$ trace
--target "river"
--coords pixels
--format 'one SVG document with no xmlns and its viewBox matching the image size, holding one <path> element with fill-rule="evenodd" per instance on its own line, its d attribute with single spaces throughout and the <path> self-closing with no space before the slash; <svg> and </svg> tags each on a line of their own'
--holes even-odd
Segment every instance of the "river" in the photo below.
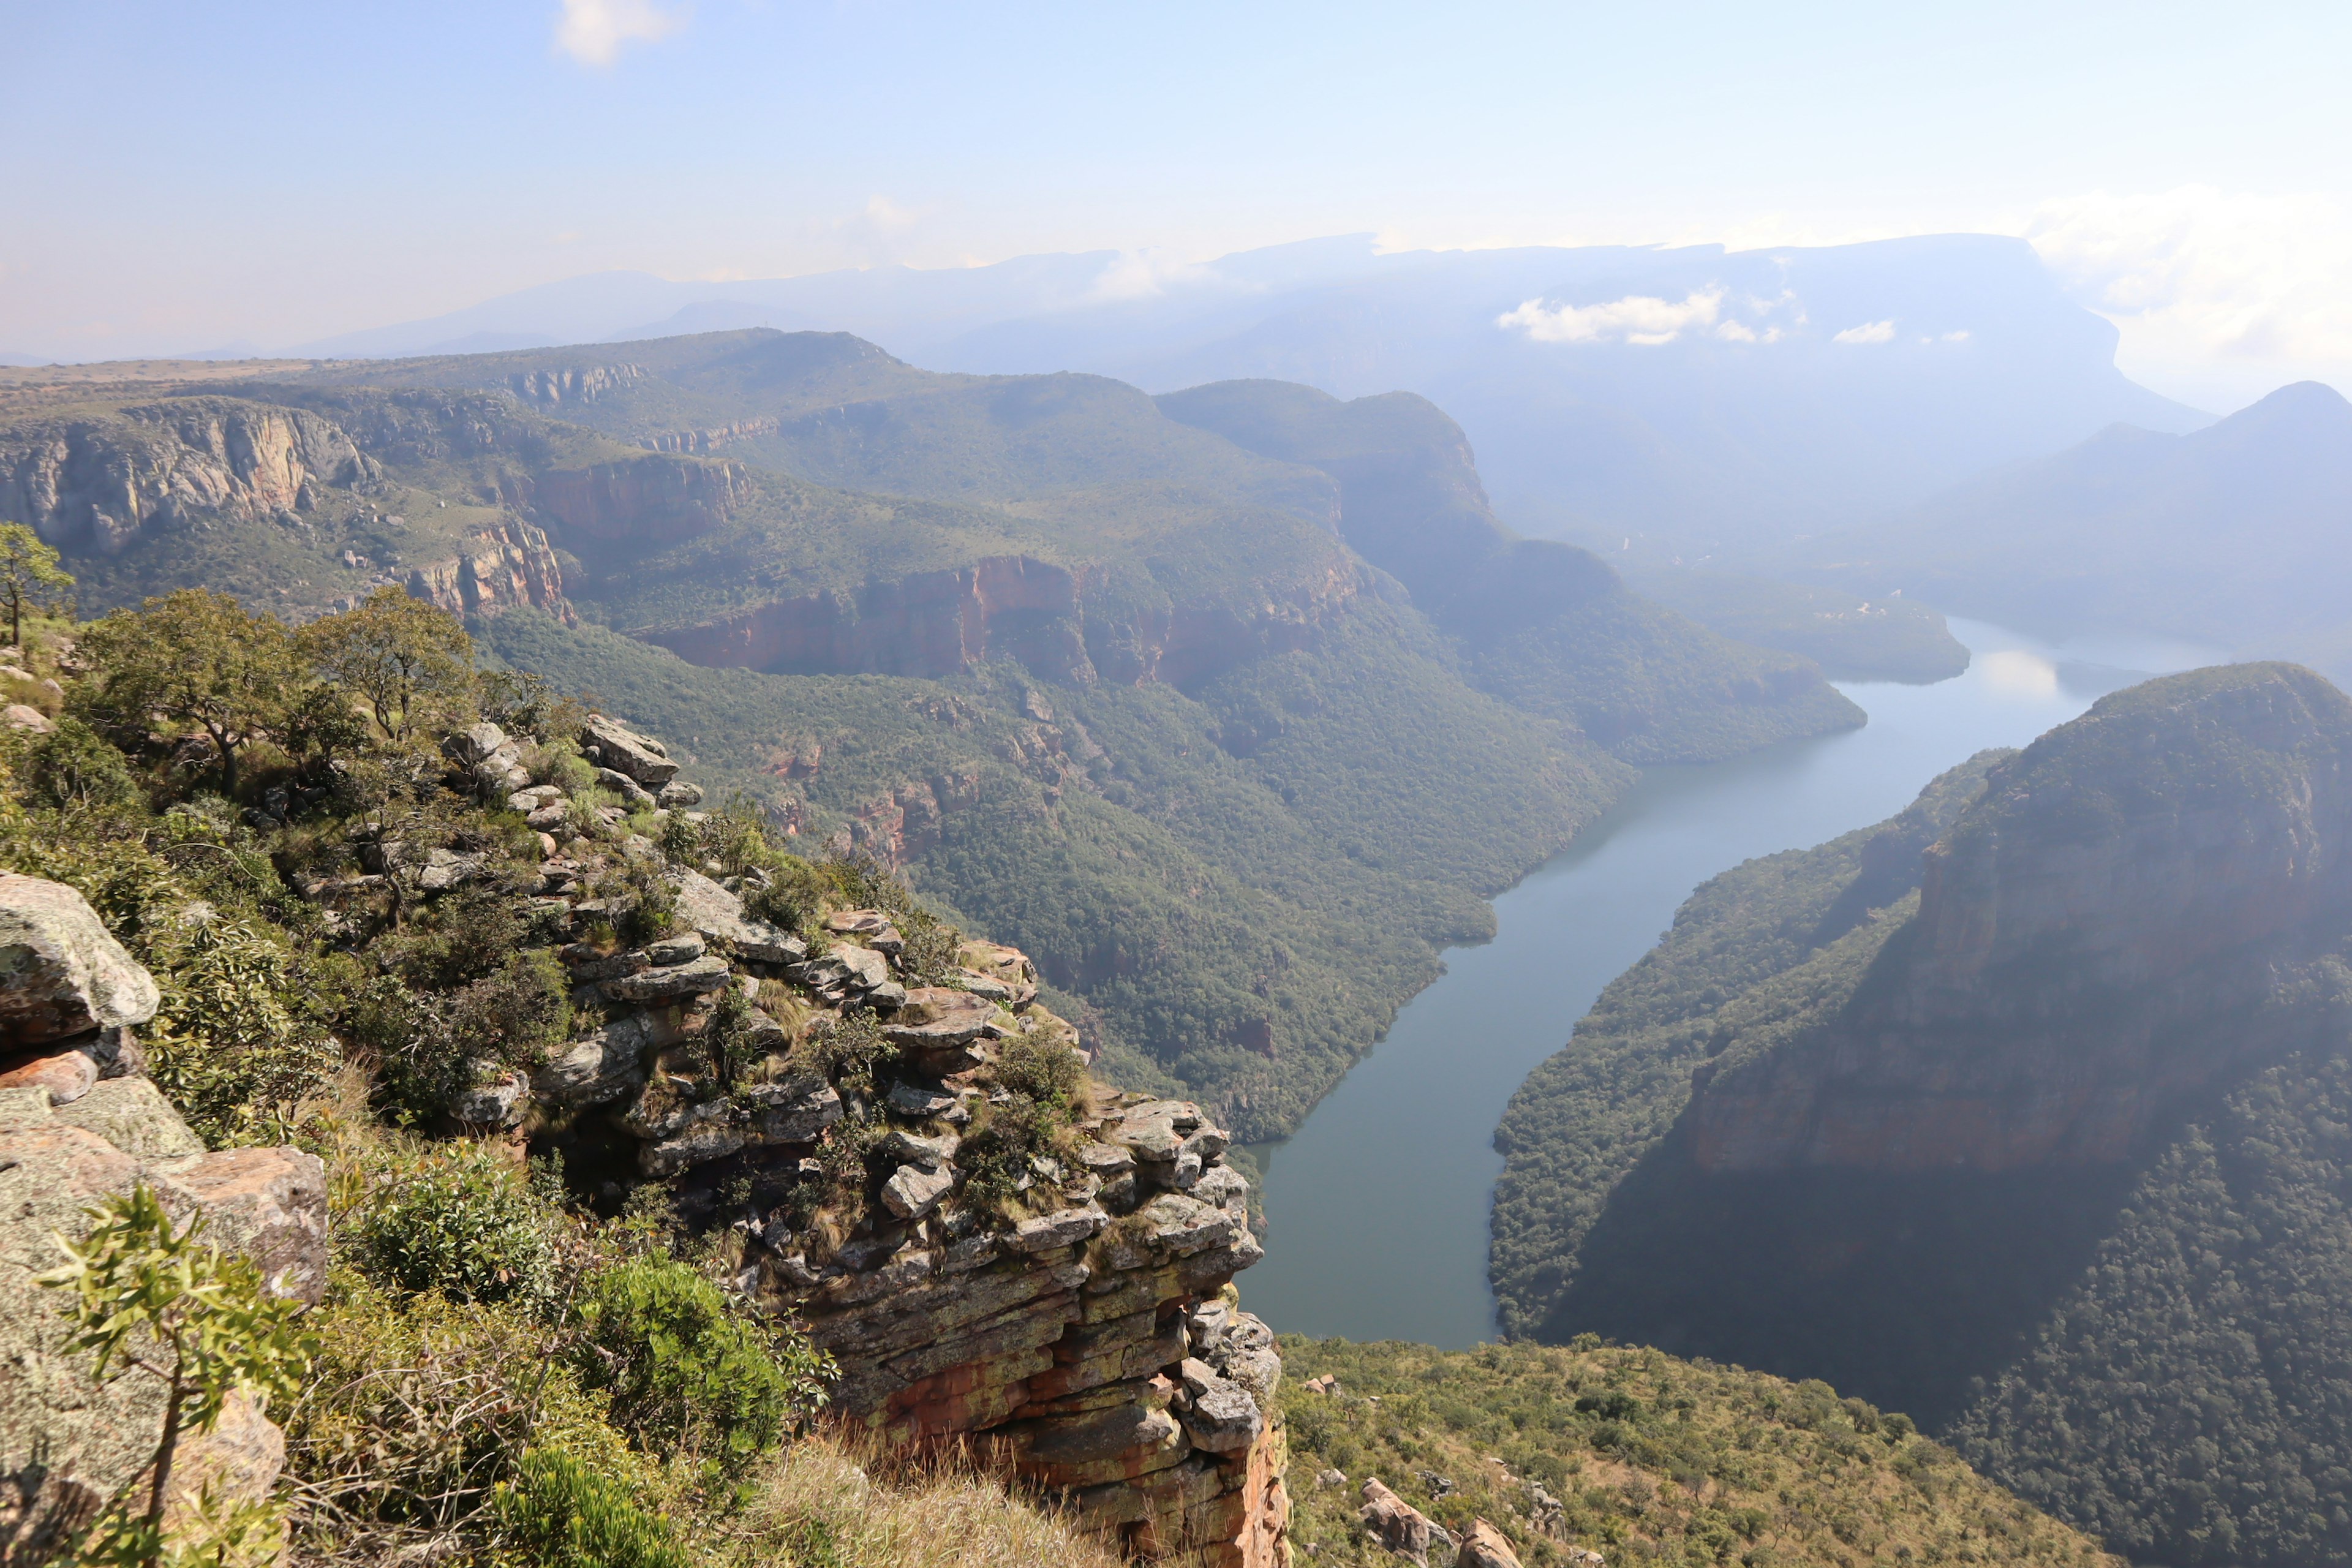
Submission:
<svg viewBox="0 0 2352 1568">
<path fill-rule="evenodd" d="M 1974 656 L 1967 673 L 1936 684 L 1839 683 L 1870 716 L 1865 728 L 1706 766 L 1656 768 L 1569 848 L 1496 900 L 1496 938 L 1447 953 L 1447 972 L 1403 1008 L 1387 1036 L 1287 1140 L 1255 1149 L 1264 1169 L 1268 1257 L 1241 1280 L 1246 1306 L 1281 1331 L 1464 1347 L 1495 1337 L 1495 1303 L 1486 1280 L 1487 1213 L 1502 1162 L 1490 1142 L 1508 1099 L 1534 1066 L 1560 1047 L 1605 984 L 1646 952 L 1693 889 L 1711 876 L 1755 856 L 1813 845 L 1899 812 L 1932 776 L 1987 746 L 2021 745 L 2085 710 L 2097 696 L 2146 677 L 2212 661 L 2209 650 L 2145 638 L 2086 638 L 2055 647 L 1993 626 L 1954 619 L 1950 627 Z"/>
</svg>

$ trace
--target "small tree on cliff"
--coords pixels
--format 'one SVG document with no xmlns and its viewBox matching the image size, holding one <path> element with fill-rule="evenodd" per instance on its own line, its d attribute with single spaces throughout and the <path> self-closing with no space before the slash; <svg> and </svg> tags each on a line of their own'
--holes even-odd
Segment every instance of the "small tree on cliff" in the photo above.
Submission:
<svg viewBox="0 0 2352 1568">
<path fill-rule="evenodd" d="M 299 676 L 292 633 L 273 616 L 248 615 L 229 595 L 186 589 L 146 601 L 140 611 L 111 614 L 90 627 L 85 643 L 100 668 L 102 702 L 124 728 L 143 728 L 150 713 L 197 724 L 211 737 L 220 756 L 222 794 L 235 797 L 239 751 L 279 722 L 293 695 Z"/>
<path fill-rule="evenodd" d="M 66 1310 L 75 1330 L 68 1352 L 94 1352 L 97 1376 L 118 1363 L 164 1381 L 168 1390 L 162 1428 L 146 1479 L 146 1499 L 118 1499 L 83 1548 L 82 1562 L 151 1568 L 165 1557 L 163 1525 L 176 1450 L 184 1433 L 211 1431 L 236 1394 L 261 1402 L 293 1394 L 309 1370 L 314 1347 L 296 1328 L 300 1303 L 270 1294 L 253 1262 L 200 1241 L 201 1216 L 177 1231 L 152 1189 L 142 1181 L 129 1194 L 110 1196 L 90 1214 L 96 1224 L 81 1247 L 58 1239 L 69 1262 L 39 1278 L 40 1284 L 71 1293 Z M 208 1494 L 197 1505 L 203 1526 L 222 1547 L 271 1531 L 252 1507 L 222 1515 Z"/>
<path fill-rule="evenodd" d="M 394 586 L 380 587 L 353 610 L 314 622 L 300 634 L 302 650 L 317 674 L 365 700 L 384 738 L 404 742 L 423 721 L 455 719 L 471 701 L 475 683 L 473 645 L 457 617 Z"/>
<path fill-rule="evenodd" d="M 65 590 L 74 585 L 75 578 L 61 568 L 59 552 L 42 542 L 30 527 L 18 523 L 0 524 L 0 604 L 9 615 L 11 645 L 22 646 L 21 621 L 27 609 L 37 613 L 60 603 Z"/>
</svg>

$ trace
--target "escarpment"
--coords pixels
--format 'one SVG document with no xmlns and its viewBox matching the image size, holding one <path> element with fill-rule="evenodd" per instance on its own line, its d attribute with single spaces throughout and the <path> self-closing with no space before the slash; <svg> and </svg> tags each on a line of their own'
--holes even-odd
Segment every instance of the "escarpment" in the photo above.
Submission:
<svg viewBox="0 0 2352 1568">
<path fill-rule="evenodd" d="M 516 518 L 474 536 L 454 556 L 412 568 L 406 584 L 409 595 L 457 616 L 491 615 L 505 609 L 526 605 L 550 612 L 568 625 L 577 624 L 577 614 L 564 595 L 563 570 L 544 531 Z"/>
<path fill-rule="evenodd" d="M 529 782 L 516 742 L 488 722 L 448 736 L 449 787 L 507 805 L 545 837 L 533 911 L 572 983 L 573 1037 L 525 1063 L 478 1060 L 452 1110 L 460 1126 L 561 1152 L 574 1186 L 609 1204 L 657 1184 L 685 1221 L 724 1238 L 740 1294 L 798 1317 L 840 1366 L 835 1409 L 896 1442 L 969 1442 L 984 1458 L 1056 1493 L 1140 1558 L 1189 1564 L 1272 1565 L 1286 1561 L 1283 1441 L 1273 1399 L 1281 1367 L 1265 1325 L 1238 1309 L 1232 1279 L 1263 1256 L 1246 1224 L 1246 1181 L 1223 1162 L 1229 1138 L 1192 1103 L 1120 1094 L 1089 1079 L 1076 1030 L 1038 1004 L 1035 967 L 1015 948 L 950 939 L 920 911 L 840 908 L 777 924 L 785 895 L 769 872 L 676 865 L 635 826 L 701 824 L 701 794 L 659 742 L 599 714 L 578 736 L 603 796 Z M 359 846 L 365 874 L 313 883 L 304 893 L 347 930 L 411 901 L 452 897 L 498 873 L 486 855 L 376 836 Z"/>
<path fill-rule="evenodd" d="M 1709 1065 L 1687 1117 L 1690 1158 L 1702 1170 L 1722 1173 L 1844 1165 L 1886 1171 L 2000 1170 L 2122 1161 L 2173 1102 L 2242 1064 L 2287 1048 L 2337 1021 L 2333 1008 L 2303 996 L 2305 969 L 2339 942 L 2352 915 L 2352 701 L 2312 671 L 2257 664 L 2158 680 L 2110 698 L 1990 773 L 1984 795 L 1924 858 L 1917 914 L 1889 938 L 1852 1002 L 1833 1019 L 1769 1048 L 1734 1049 Z"/>
</svg>

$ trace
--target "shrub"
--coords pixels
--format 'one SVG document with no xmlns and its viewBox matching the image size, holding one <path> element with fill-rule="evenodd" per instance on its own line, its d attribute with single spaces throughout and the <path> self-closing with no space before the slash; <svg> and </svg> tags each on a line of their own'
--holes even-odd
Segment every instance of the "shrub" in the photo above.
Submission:
<svg viewBox="0 0 2352 1568">
<path fill-rule="evenodd" d="M 505 1542 L 541 1568 L 691 1568 L 692 1558 L 679 1547 L 666 1518 L 641 1510 L 623 1485 L 595 1473 L 572 1457 L 552 1448 L 532 1448 L 524 1455 L 516 1481 L 500 1489 L 496 1507 Z"/>
<path fill-rule="evenodd" d="M 438 1146 L 378 1171 L 357 1221 L 356 1260 L 372 1277 L 407 1291 L 437 1290 L 456 1300 L 539 1300 L 551 1294 L 556 1253 L 541 1206 L 533 1198 L 524 1174 L 487 1144 L 461 1142 Z"/>
<path fill-rule="evenodd" d="M 989 1075 L 996 1086 L 1028 1100 L 1055 1117 L 1065 1119 L 1078 1108 L 1087 1077 L 1085 1060 L 1059 1040 L 1027 1032 L 1007 1037 L 1000 1047 L 999 1058 Z"/>
<path fill-rule="evenodd" d="M 870 1098 L 877 1090 L 878 1074 L 896 1061 L 898 1050 L 884 1037 L 878 1019 L 871 1013 L 863 1012 L 833 1018 L 821 1018 L 812 1026 L 793 1051 L 793 1064 L 843 1088 Z"/>
<path fill-rule="evenodd" d="M 613 1419 L 656 1453 L 682 1448 L 732 1474 L 776 1444 L 787 1428 L 821 1406 L 833 1364 L 793 1329 L 764 1329 L 730 1313 L 720 1290 L 688 1265 L 667 1258 L 643 1258 L 622 1263 L 592 1279 L 579 1310 L 587 1354 L 581 1360 L 583 1377 L 591 1387 L 610 1389 Z"/>
<path fill-rule="evenodd" d="M 37 738 L 26 749 L 22 776 L 35 800 L 65 811 L 127 805 L 139 793 L 123 753 L 79 719 L 68 717 L 59 720 L 54 731 Z"/>
<path fill-rule="evenodd" d="M 158 970 L 163 1001 L 148 1038 L 152 1077 L 201 1135 L 215 1147 L 241 1141 L 283 1142 L 295 1104 L 317 1091 L 341 1063 L 333 1041 L 311 1010 L 310 988 L 293 956 L 245 921 L 216 917 L 179 925 L 157 942 L 150 956 Z"/>
</svg>

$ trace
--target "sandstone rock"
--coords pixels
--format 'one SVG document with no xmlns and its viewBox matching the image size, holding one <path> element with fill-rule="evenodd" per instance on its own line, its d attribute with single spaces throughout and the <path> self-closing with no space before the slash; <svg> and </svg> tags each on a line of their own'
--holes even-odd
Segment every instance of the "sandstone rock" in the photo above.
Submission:
<svg viewBox="0 0 2352 1568">
<path fill-rule="evenodd" d="M 38 1089 L 47 1094 L 53 1105 L 66 1106 L 84 1097 L 98 1081 L 98 1067 L 94 1058 L 81 1049 L 69 1048 L 17 1056 L 0 1062 L 0 1089 L 23 1088 Z"/>
<path fill-rule="evenodd" d="M 1083 1146 L 1078 1154 L 1079 1163 L 1088 1171 L 1102 1179 L 1108 1180 L 1135 1169 L 1135 1159 L 1131 1152 L 1123 1146 L 1095 1142 Z"/>
<path fill-rule="evenodd" d="M 480 853 L 461 853 L 436 847 L 426 850 L 424 863 L 416 875 L 416 886 L 425 892 L 444 891 L 480 879 L 488 873 L 488 858 Z"/>
<path fill-rule="evenodd" d="M 473 1126 L 503 1128 L 517 1125 L 529 1083 L 520 1073 L 504 1071 L 494 1063 L 476 1062 L 477 1081 L 455 1098 L 450 1110 L 457 1120 Z"/>
<path fill-rule="evenodd" d="M 610 767 L 597 769 L 595 783 L 602 787 L 620 795 L 626 805 L 634 811 L 647 811 L 658 808 L 656 797 L 628 774 Z"/>
<path fill-rule="evenodd" d="M 1358 1515 L 1374 1539 L 1390 1552 L 1427 1568 L 1431 1547 L 1453 1545 L 1450 1533 L 1400 1498 L 1375 1478 L 1366 1480 L 1360 1493 L 1365 1501 Z"/>
<path fill-rule="evenodd" d="M 954 1095 L 911 1083 L 900 1082 L 893 1085 L 886 1100 L 891 1109 L 902 1115 L 919 1120 L 940 1116 L 955 1108 L 959 1102 Z"/>
<path fill-rule="evenodd" d="M 0 873 L 0 1049 L 20 1050 L 102 1029 L 136 1026 L 152 1018 L 161 999 L 153 979 L 113 939 L 79 892 L 58 882 Z"/>
<path fill-rule="evenodd" d="M 1100 1209 L 1088 1206 L 1064 1210 L 1020 1221 L 1003 1243 L 1017 1252 L 1034 1253 L 1073 1245 L 1096 1236 L 1109 1220 Z"/>
<path fill-rule="evenodd" d="M 551 834 L 568 828 L 572 816 L 572 804 L 567 800 L 558 798 L 531 808 L 525 816 L 528 826 L 540 832 Z"/>
<path fill-rule="evenodd" d="M 470 769 L 486 761 L 509 744 L 509 739 L 501 728 L 494 723 L 485 721 L 449 734 L 442 742 L 443 753 L 459 766 Z"/>
<path fill-rule="evenodd" d="M 646 945 L 645 952 L 649 964 L 656 966 L 673 966 L 689 963 L 703 956 L 706 952 L 704 939 L 698 933 L 690 932 L 685 935 L 670 937 Z"/>
<path fill-rule="evenodd" d="M 937 1169 L 951 1159 L 960 1141 L 951 1135 L 940 1138 L 923 1138 L 902 1129 L 893 1129 L 883 1140 L 880 1146 L 883 1152 L 893 1158 L 928 1169 Z"/>
<path fill-rule="evenodd" d="M 205 1147 L 150 1079 L 127 1077 L 100 1081 L 82 1098 L 60 1108 L 54 1113 L 56 1121 L 86 1129 L 143 1163 L 204 1155 Z"/>
<path fill-rule="evenodd" d="M 0 722 L 12 730 L 45 734 L 54 732 L 55 723 L 37 709 L 23 703 L 11 703 L 0 711 Z"/>
<path fill-rule="evenodd" d="M 971 994 L 943 987 L 919 987 L 908 990 L 907 1001 L 883 1030 L 885 1037 L 899 1047 L 947 1059 L 976 1041 L 1002 1034 L 994 1005 Z M 963 1065 L 977 1065 L 976 1055 Z"/>
<path fill-rule="evenodd" d="M 887 959 L 879 952 L 866 948 L 844 946 L 833 949 L 833 955 L 846 968 L 848 983 L 855 991 L 869 992 L 890 982 Z"/>
<path fill-rule="evenodd" d="M 845 1110 L 839 1092 L 818 1078 L 809 1077 L 755 1086 L 744 1091 L 744 1097 L 753 1108 L 753 1127 L 761 1142 L 767 1143 L 813 1142 L 824 1129 L 840 1120 Z"/>
<path fill-rule="evenodd" d="M 1034 999 L 1038 987 L 1038 977 L 1034 963 L 1019 949 L 977 940 L 967 940 L 958 952 L 958 963 L 969 972 L 986 977 L 1005 989 L 1007 1004 L 1018 1009 Z"/>
<path fill-rule="evenodd" d="M 1198 1359 L 1187 1358 L 1179 1364 L 1179 1374 L 1190 1397 L 1189 1407 L 1183 1410 L 1181 1419 L 1194 1447 L 1227 1454 L 1244 1450 L 1256 1440 L 1265 1421 L 1258 1403 L 1245 1391 Z"/>
<path fill-rule="evenodd" d="M 751 962 L 781 964 L 799 963 L 806 958 L 806 944 L 800 939 L 770 923 L 747 915 L 739 897 L 698 872 L 684 871 L 676 878 L 677 918 L 709 940 Z"/>
<path fill-rule="evenodd" d="M 1200 1202 L 1181 1194 L 1161 1194 L 1136 1212 L 1136 1218 L 1142 1226 L 1141 1237 L 1152 1247 L 1182 1256 L 1233 1244 L 1244 1231 L 1230 1212 Z"/>
<path fill-rule="evenodd" d="M 528 815 L 550 804 L 562 802 L 564 798 L 564 792 L 560 785 L 541 784 L 523 788 L 510 793 L 508 798 L 508 805 L 512 810 Z"/>
<path fill-rule="evenodd" d="M 599 982 L 601 991 L 612 1000 L 639 1004 L 701 994 L 719 990 L 728 984 L 731 970 L 725 960 L 716 955 L 707 955 L 683 964 L 648 969 Z"/>
<path fill-rule="evenodd" d="M 161 1163 L 152 1167 L 159 1194 L 169 1206 L 175 1198 L 204 1212 L 211 1242 L 252 1258 L 279 1293 L 315 1304 L 323 1298 L 329 1272 L 326 1172 L 318 1156 L 289 1147 L 231 1149 Z"/>
<path fill-rule="evenodd" d="M 656 803 L 662 809 L 682 809 L 701 804 L 706 795 L 700 786 L 683 780 L 674 780 L 662 786 L 656 797 Z"/>
<path fill-rule="evenodd" d="M 675 1138 L 640 1146 L 638 1156 L 640 1169 L 648 1176 L 666 1177 L 690 1166 L 732 1155 L 745 1147 L 750 1139 L 744 1127 L 730 1122 L 714 1120 L 697 1122 Z"/>
<path fill-rule="evenodd" d="M 1464 1536 L 1455 1559 L 1454 1568 L 1521 1568 L 1520 1560 L 1502 1532 L 1483 1518 L 1475 1519 Z"/>
<path fill-rule="evenodd" d="M 915 1221 L 929 1214 L 954 1187 L 954 1173 L 939 1163 L 927 1167 L 910 1163 L 900 1166 L 884 1184 L 881 1197 L 886 1207 L 904 1220 Z"/>
<path fill-rule="evenodd" d="M 668 760 L 664 746 L 604 715 L 596 714 L 586 719 L 582 738 L 583 751 L 605 766 L 625 774 L 640 785 L 656 787 L 667 784 L 677 773 L 677 764 Z"/>
<path fill-rule="evenodd" d="M 536 1094 L 562 1106 L 583 1106 L 604 1103 L 635 1091 L 646 1082 L 645 1056 L 652 1047 L 650 1032 L 640 1015 L 630 1015 L 600 1029 L 594 1036 L 559 1048 L 532 1079 Z"/>
</svg>

